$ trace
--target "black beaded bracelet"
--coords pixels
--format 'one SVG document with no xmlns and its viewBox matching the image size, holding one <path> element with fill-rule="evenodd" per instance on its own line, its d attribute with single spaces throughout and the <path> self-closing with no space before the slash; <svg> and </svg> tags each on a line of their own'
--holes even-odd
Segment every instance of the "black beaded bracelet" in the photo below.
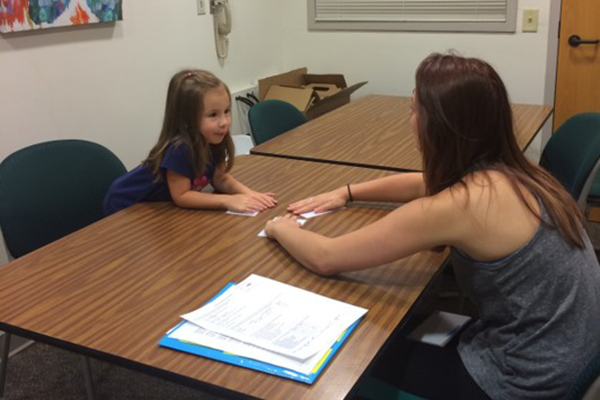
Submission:
<svg viewBox="0 0 600 400">
<path fill-rule="evenodd" d="M 350 184 L 347 184 L 347 189 L 348 193 L 349 201 L 352 202 L 354 201 L 352 195 L 350 188 Z"/>
</svg>

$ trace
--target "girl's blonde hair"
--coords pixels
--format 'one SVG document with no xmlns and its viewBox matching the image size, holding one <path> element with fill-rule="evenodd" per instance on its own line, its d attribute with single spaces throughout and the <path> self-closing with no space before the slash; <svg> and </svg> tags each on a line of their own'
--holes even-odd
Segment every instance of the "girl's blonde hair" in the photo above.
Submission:
<svg viewBox="0 0 600 400">
<path fill-rule="evenodd" d="M 157 180 L 163 179 L 160 170 L 160 164 L 169 145 L 179 146 L 183 145 L 187 147 L 192 160 L 195 177 L 201 177 L 205 172 L 207 165 L 212 162 L 226 162 L 226 172 L 230 171 L 234 163 L 235 152 L 233 141 L 229 132 L 220 144 L 216 145 L 208 144 L 200 131 L 200 123 L 204 110 L 204 95 L 211 89 L 224 88 L 227 92 L 231 104 L 231 95 L 227 86 L 212 73 L 202 70 L 183 70 L 173 76 L 169 84 L 162 130 L 158 142 L 152 149 L 144 162 L 154 174 Z"/>
</svg>

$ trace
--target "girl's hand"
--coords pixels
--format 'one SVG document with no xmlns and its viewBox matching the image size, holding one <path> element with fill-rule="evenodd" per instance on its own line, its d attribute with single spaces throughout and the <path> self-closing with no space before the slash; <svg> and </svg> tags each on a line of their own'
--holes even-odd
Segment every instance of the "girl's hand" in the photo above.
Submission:
<svg viewBox="0 0 600 400">
<path fill-rule="evenodd" d="M 267 208 L 263 203 L 258 200 L 253 196 L 249 194 L 236 194 L 234 195 L 228 195 L 228 197 L 225 205 L 228 210 L 238 212 L 250 212 L 261 211 Z"/>
<path fill-rule="evenodd" d="M 321 212 L 341 208 L 348 202 L 348 196 L 346 187 L 336 189 L 336 190 L 298 201 L 289 205 L 287 209 L 290 212 L 296 214 L 300 214 L 312 211 Z"/>
<path fill-rule="evenodd" d="M 269 238 L 274 238 L 274 233 L 276 229 L 280 229 L 281 227 L 300 228 L 301 226 L 297 221 L 298 217 L 292 214 L 288 214 L 284 216 L 279 216 L 274 218 L 266 223 L 265 232 Z"/>
<path fill-rule="evenodd" d="M 277 201 L 275 197 L 275 193 L 271 192 L 263 193 L 252 191 L 246 194 L 250 195 L 254 199 L 263 205 L 265 207 L 261 209 L 263 209 L 275 207 L 277 203 Z"/>
</svg>

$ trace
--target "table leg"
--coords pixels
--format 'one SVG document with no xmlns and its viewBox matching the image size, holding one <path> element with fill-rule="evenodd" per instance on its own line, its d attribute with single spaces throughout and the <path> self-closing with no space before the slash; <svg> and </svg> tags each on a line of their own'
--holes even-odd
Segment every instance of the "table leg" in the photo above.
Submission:
<svg viewBox="0 0 600 400">
<path fill-rule="evenodd" d="M 11 334 L 6 332 L 5 331 L 0 357 L 0 397 L 3 397 L 4 393 L 6 373 L 7 370 L 8 356 L 10 345 Z"/>
<path fill-rule="evenodd" d="M 87 396 L 87 400 L 95 400 L 95 395 L 92 376 L 91 371 L 90 361 L 87 356 L 81 355 L 82 368 L 84 376 Z"/>
</svg>

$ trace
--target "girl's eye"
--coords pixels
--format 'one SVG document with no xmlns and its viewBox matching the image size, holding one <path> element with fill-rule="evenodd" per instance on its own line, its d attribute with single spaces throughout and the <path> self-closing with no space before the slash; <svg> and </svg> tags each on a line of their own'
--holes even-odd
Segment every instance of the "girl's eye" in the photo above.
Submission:
<svg viewBox="0 0 600 400">
<path fill-rule="evenodd" d="M 230 109 L 226 109 L 225 112 L 225 114 L 230 114 L 231 112 L 231 110 Z"/>
<path fill-rule="evenodd" d="M 214 113 L 210 113 L 209 116 L 210 118 L 214 118 L 218 115 L 217 114 L 213 112 Z"/>
</svg>

